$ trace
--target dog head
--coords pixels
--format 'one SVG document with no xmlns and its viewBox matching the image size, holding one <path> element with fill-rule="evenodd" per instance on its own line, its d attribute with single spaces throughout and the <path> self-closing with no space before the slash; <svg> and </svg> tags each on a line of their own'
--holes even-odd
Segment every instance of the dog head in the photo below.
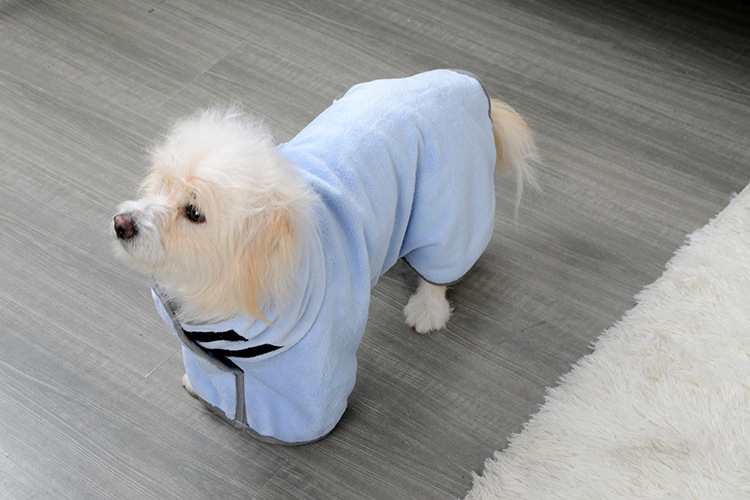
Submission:
<svg viewBox="0 0 750 500">
<path fill-rule="evenodd" d="M 310 198 L 307 188 L 275 148 L 272 138 L 262 125 L 235 108 L 227 110 L 208 110 L 177 123 L 152 153 L 151 169 L 142 186 L 141 199 L 122 203 L 113 219 L 113 230 L 118 242 L 118 253 L 135 268 L 153 274 L 170 295 L 181 305 L 180 318 L 185 321 L 206 322 L 223 320 L 241 313 L 263 320 L 262 307 L 272 301 L 283 302 L 289 292 L 299 254 L 300 235 L 310 223 L 308 205 Z"/>
</svg>

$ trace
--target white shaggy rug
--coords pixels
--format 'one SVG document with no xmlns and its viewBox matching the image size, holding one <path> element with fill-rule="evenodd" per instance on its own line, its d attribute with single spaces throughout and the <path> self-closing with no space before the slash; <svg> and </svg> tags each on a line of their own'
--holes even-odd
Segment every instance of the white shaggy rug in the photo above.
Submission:
<svg viewBox="0 0 750 500">
<path fill-rule="evenodd" d="M 593 353 L 581 359 L 555 389 L 550 389 L 541 409 L 510 442 L 506 450 L 487 460 L 482 476 L 474 475 L 474 485 L 465 500 L 508 498 L 538 499 L 619 498 L 733 499 L 750 497 L 750 186 L 708 225 L 689 236 L 686 245 L 675 253 L 662 276 L 636 296 L 638 304 L 598 339 Z"/>
</svg>

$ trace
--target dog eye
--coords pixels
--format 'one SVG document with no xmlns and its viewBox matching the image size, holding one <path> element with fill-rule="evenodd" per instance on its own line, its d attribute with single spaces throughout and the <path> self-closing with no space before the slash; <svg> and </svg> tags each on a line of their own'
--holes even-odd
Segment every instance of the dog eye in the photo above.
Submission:
<svg viewBox="0 0 750 500">
<path fill-rule="evenodd" d="M 185 216 L 191 221 L 195 223 L 204 223 L 206 220 L 205 215 L 200 212 L 194 205 L 187 205 L 185 212 Z"/>
</svg>

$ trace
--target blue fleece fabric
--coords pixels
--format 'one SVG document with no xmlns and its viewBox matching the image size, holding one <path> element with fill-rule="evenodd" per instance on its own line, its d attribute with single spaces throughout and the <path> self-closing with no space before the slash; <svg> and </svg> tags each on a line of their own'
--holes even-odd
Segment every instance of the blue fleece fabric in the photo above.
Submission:
<svg viewBox="0 0 750 500">
<path fill-rule="evenodd" d="M 356 351 L 365 328 L 371 287 L 400 258 L 404 258 L 425 280 L 442 285 L 455 282 L 469 270 L 487 246 L 492 233 L 495 207 L 494 188 L 495 153 L 488 99 L 479 81 L 470 75 L 448 70 L 437 70 L 402 79 L 379 80 L 354 86 L 290 141 L 279 146 L 277 151 L 293 163 L 318 197 L 314 210 L 318 230 L 310 238 L 297 282 L 296 300 L 279 315 L 273 307 L 264 313 L 270 324 L 238 318 L 211 325 L 181 325 L 174 317 L 173 308 L 161 298 L 156 284 L 153 296 L 161 316 L 182 342 L 185 368 L 196 393 L 216 412 L 257 438 L 276 443 L 297 444 L 314 441 L 328 434 L 341 418 L 356 379 Z"/>
</svg>

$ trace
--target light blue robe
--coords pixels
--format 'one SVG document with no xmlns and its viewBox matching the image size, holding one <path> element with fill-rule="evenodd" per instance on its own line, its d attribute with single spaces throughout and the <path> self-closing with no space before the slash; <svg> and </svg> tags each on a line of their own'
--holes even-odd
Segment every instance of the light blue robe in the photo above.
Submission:
<svg viewBox="0 0 750 500">
<path fill-rule="evenodd" d="M 318 198 L 313 208 L 318 230 L 311 235 L 298 277 L 295 299 L 280 316 L 272 306 L 264 314 L 270 324 L 239 317 L 213 325 L 186 325 L 176 320 L 173 305 L 161 300 L 159 286 L 155 282 L 152 293 L 160 315 L 182 342 L 185 368 L 196 394 L 214 411 L 258 439 L 274 443 L 303 444 L 325 437 L 340 420 L 355 384 L 356 352 L 365 328 L 371 287 L 401 257 L 425 279 L 438 285 L 457 282 L 483 253 L 492 235 L 495 209 L 494 184 L 495 151 L 488 99 L 480 82 L 474 76 L 450 70 L 437 70 L 402 79 L 379 80 L 354 86 L 289 142 L 278 147 L 278 152 L 292 162 Z"/>
</svg>

